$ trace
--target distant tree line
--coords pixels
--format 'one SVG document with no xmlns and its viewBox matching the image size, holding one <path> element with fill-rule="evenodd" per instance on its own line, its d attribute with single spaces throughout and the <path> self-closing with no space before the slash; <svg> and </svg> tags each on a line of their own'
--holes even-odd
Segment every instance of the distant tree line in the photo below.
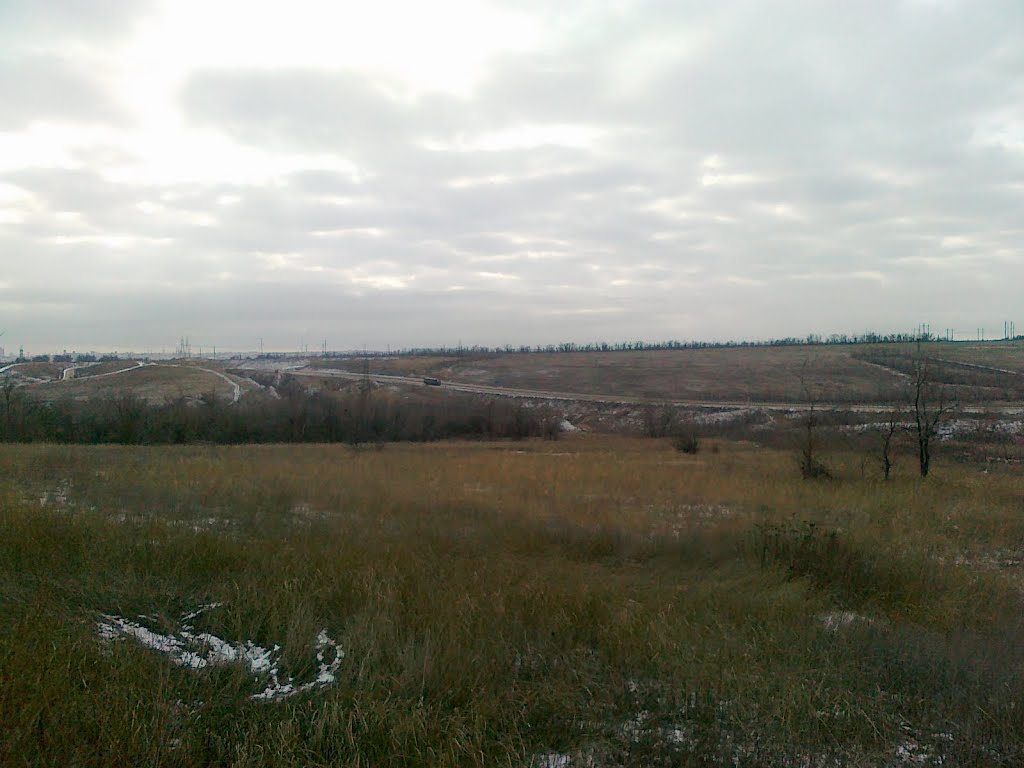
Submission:
<svg viewBox="0 0 1024 768">
<path fill-rule="evenodd" d="M 201 442 L 225 444 L 299 442 L 366 444 L 396 441 L 429 441 L 448 438 L 498 438 L 557 437 L 560 420 L 549 412 L 508 401 L 407 402 L 375 396 L 371 393 L 303 392 L 300 387 L 284 388 L 280 398 L 256 397 L 230 405 L 211 394 L 196 399 L 180 398 L 161 404 L 150 403 L 127 392 L 112 397 L 77 400 L 40 401 L 9 385 L 0 389 L 0 440 L 6 442 L 109 443 L 132 444 L 183 444 Z"/>
<path fill-rule="evenodd" d="M 358 353 L 328 351 L 320 354 L 324 357 L 361 357 L 422 356 L 426 355 L 452 357 L 509 354 L 532 354 L 588 352 L 656 351 L 665 350 L 763 347 L 847 345 L 947 341 L 943 338 L 927 332 L 917 333 L 893 333 L 885 334 L 868 332 L 861 334 L 832 334 L 827 336 L 812 334 L 802 337 L 788 337 L 766 340 L 734 340 L 718 342 L 706 341 L 684 341 L 670 340 L 657 342 L 637 341 L 576 343 L 570 342 L 543 345 L 463 346 L 413 347 L 387 351 L 367 351 Z M 291 357 L 294 353 L 263 353 L 259 358 L 270 359 Z"/>
<path fill-rule="evenodd" d="M 800 346 L 878 344 L 920 342 L 953 342 L 927 331 L 891 333 L 834 334 L 824 335 L 811 333 L 803 337 L 786 337 L 766 340 L 684 341 L 673 340 L 650 342 L 641 340 L 613 342 L 591 342 L 587 343 L 565 342 L 545 345 L 463 346 L 414 347 L 385 351 L 371 350 L 358 353 L 359 357 L 414 356 L 432 355 L 450 357 L 507 354 L 531 354 L 585 352 L 655 351 L 664 350 Z M 102 362 L 121 359 L 117 354 L 96 355 L 91 353 L 64 353 L 52 355 L 45 354 L 17 358 L 14 362 Z M 294 352 L 268 352 L 257 355 L 257 359 L 280 359 L 310 355 Z M 357 353 L 351 351 L 325 351 L 319 355 L 326 358 L 351 357 Z M 1024 340 L 1024 335 L 1016 335 L 1011 340 Z"/>
<path fill-rule="evenodd" d="M 62 353 L 58 354 L 44 354 L 19 357 L 15 359 L 15 363 L 24 363 L 28 362 L 41 363 L 89 363 L 115 361 L 120 359 L 119 355 L 115 354 L 108 354 L 98 355 L 91 353 Z"/>
</svg>

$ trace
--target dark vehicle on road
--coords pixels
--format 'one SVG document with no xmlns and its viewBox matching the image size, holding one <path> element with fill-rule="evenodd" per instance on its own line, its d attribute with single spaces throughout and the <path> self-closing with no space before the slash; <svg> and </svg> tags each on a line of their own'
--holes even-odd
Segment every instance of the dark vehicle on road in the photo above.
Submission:
<svg viewBox="0 0 1024 768">
<path fill-rule="evenodd" d="M 442 382 L 438 379 L 433 377 L 424 377 L 422 382 L 426 385 L 435 386 L 440 386 Z"/>
</svg>

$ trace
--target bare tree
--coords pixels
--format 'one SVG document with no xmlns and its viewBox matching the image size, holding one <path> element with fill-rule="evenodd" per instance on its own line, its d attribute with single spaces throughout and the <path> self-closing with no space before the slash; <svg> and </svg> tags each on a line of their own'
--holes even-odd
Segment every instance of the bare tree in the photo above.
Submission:
<svg viewBox="0 0 1024 768">
<path fill-rule="evenodd" d="M 1 389 L 5 413 L 4 422 L 4 435 L 6 440 L 13 440 L 14 430 L 14 396 L 15 384 L 12 378 L 8 376 L 4 381 Z"/>
<path fill-rule="evenodd" d="M 816 399 L 809 384 L 807 375 L 808 361 L 804 360 L 800 374 L 800 381 L 805 401 L 809 405 L 803 422 L 805 431 L 804 439 L 801 448 L 800 466 L 802 475 L 805 479 L 830 478 L 832 473 L 817 457 L 817 439 L 816 430 L 817 424 Z"/>
<path fill-rule="evenodd" d="M 883 424 L 882 439 L 882 463 L 884 479 L 888 480 L 895 461 L 894 452 L 897 434 L 902 430 L 902 408 L 898 405 L 890 412 L 887 421 Z"/>
<path fill-rule="evenodd" d="M 936 381 L 932 361 L 922 353 L 920 342 L 918 342 L 911 375 L 911 392 L 915 423 L 914 427 L 917 441 L 920 473 L 922 478 L 927 477 L 930 469 L 932 440 L 937 434 L 939 424 L 955 407 L 955 403 L 947 402 L 944 385 Z"/>
<path fill-rule="evenodd" d="M 654 405 L 649 405 L 644 408 L 643 417 L 644 429 L 646 436 L 654 438 L 666 437 L 674 433 L 676 425 L 676 413 L 672 408 L 666 407 L 657 410 Z"/>
</svg>

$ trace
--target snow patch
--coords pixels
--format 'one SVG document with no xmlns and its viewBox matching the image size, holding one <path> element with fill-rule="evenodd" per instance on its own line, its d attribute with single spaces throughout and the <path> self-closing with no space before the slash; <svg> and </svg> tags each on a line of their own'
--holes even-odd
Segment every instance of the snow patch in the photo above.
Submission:
<svg viewBox="0 0 1024 768">
<path fill-rule="evenodd" d="M 39 505 L 44 508 L 51 505 L 58 506 L 68 506 L 71 487 L 71 483 L 70 479 L 64 479 L 58 483 L 53 490 L 44 492 L 39 498 Z"/>
<path fill-rule="evenodd" d="M 876 622 L 871 618 L 852 611 L 837 611 L 818 615 L 817 618 L 826 630 L 834 633 L 851 626 L 856 623 L 861 623 L 872 624 Z"/>
<path fill-rule="evenodd" d="M 707 412 L 694 415 L 692 420 L 696 424 L 712 424 L 727 423 L 741 419 L 759 413 L 756 409 L 741 408 L 737 409 Z"/>
<path fill-rule="evenodd" d="M 97 633 L 102 640 L 110 642 L 122 637 L 133 639 L 145 647 L 168 655 L 173 663 L 192 670 L 238 664 L 244 665 L 255 678 L 269 678 L 264 690 L 249 697 L 261 701 L 278 700 L 333 684 L 336 680 L 335 674 L 345 654 L 335 641 L 322 629 L 318 635 L 315 646 L 318 671 L 313 680 L 296 685 L 292 677 L 282 678 L 278 666 L 281 647 L 275 644 L 272 648 L 265 648 L 248 640 L 242 643 L 226 641 L 210 633 L 196 633 L 192 621 L 207 610 L 220 607 L 221 603 L 210 603 L 180 616 L 180 630 L 175 634 L 165 635 L 152 631 L 140 623 L 114 615 L 104 615 L 97 625 Z"/>
<path fill-rule="evenodd" d="M 568 768 L 574 763 L 570 755 L 558 753 L 546 753 L 534 757 L 530 764 L 534 768 Z"/>
</svg>

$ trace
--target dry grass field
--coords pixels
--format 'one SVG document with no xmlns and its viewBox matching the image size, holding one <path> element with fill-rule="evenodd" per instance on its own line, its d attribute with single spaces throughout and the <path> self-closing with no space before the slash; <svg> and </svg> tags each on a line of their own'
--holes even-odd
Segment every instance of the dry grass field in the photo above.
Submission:
<svg viewBox="0 0 1024 768">
<path fill-rule="evenodd" d="M 893 402 L 904 398 L 907 379 L 904 370 L 914 345 L 839 345 L 598 352 L 374 357 L 369 359 L 370 372 L 418 377 L 431 376 L 448 382 L 663 401 L 802 404 L 807 400 L 805 385 L 817 402 L 837 404 Z M 225 365 L 208 361 L 178 361 L 132 370 L 134 361 L 114 361 L 80 369 L 71 381 L 57 381 L 62 365 L 45 363 L 21 364 L 4 375 L 19 383 L 27 383 L 42 398 L 106 396 L 129 392 L 152 402 L 216 393 L 219 398 L 232 398 L 233 386 L 199 367 L 225 373 Z M 948 395 L 973 403 L 1017 403 L 1024 389 L 1024 342 L 978 344 L 925 344 L 923 354 L 934 358 L 1011 372 L 948 365 Z M 365 368 L 362 357 L 308 359 L 309 368 L 333 368 L 361 374 Z M 243 395 L 256 389 L 252 382 L 235 376 Z M 890 362 L 902 357 L 905 363 L 891 367 Z"/>
<path fill-rule="evenodd" d="M 839 401 L 856 400 L 874 396 L 890 382 L 891 376 L 829 348 L 823 351 L 787 347 L 765 348 L 681 350 L 505 356 L 480 367 L 472 362 L 455 364 L 438 372 L 444 377 L 479 383 L 497 383 L 506 386 L 600 393 L 656 399 L 755 401 L 799 402 L 803 398 L 800 377 L 803 372 L 809 384 L 829 393 L 829 397 Z"/>
<path fill-rule="evenodd" d="M 832 455 L 833 482 L 802 482 L 793 453 L 709 440 L 698 455 L 678 454 L 667 441 L 579 435 L 555 442 L 442 443 L 356 450 L 340 446 L 161 447 L 0 446 L 0 765 L 545 766 L 754 765 L 758 766 L 1019 765 L 1024 761 L 1024 629 L 1020 610 L 1024 551 L 1024 479 L 1017 468 L 938 463 L 925 483 L 904 460 L 890 483 L 860 473 L 857 456 Z M 275 660 L 275 679 L 259 662 L 257 650 Z"/>
<path fill-rule="evenodd" d="M 17 379 L 41 380 L 45 381 L 58 379 L 65 365 L 57 363 L 35 362 L 21 363 L 13 365 L 4 375 Z"/>
<path fill-rule="evenodd" d="M 981 344 L 954 344 L 942 345 L 936 355 L 945 359 L 1015 371 L 1024 376 L 1024 342 L 1020 341 L 1012 342 L 988 342 Z"/>
<path fill-rule="evenodd" d="M 138 367 L 133 363 L 127 364 L 119 361 L 111 364 L 107 370 L 77 376 L 73 379 L 32 386 L 31 391 L 33 397 L 43 399 L 74 398 L 81 399 L 112 397 L 127 393 L 150 402 L 160 403 L 183 397 L 194 397 L 213 393 L 220 399 L 232 400 L 234 389 L 227 381 L 195 365 L 184 363 L 154 364 Z M 204 361 L 203 368 L 210 367 Z"/>
<path fill-rule="evenodd" d="M 404 357 L 370 360 L 372 372 L 436 376 L 444 380 L 509 387 L 656 399 L 706 399 L 798 402 L 802 397 L 800 377 L 805 370 L 807 380 L 842 401 L 876 397 L 880 389 L 891 383 L 892 375 L 853 359 L 837 347 L 720 348 L 716 349 L 514 354 L 455 357 Z M 361 371 L 362 360 L 346 360 L 346 369 Z"/>
<path fill-rule="evenodd" d="M 770 402 L 799 403 L 805 401 L 804 382 L 821 401 L 840 403 L 889 401 L 897 397 L 902 380 L 898 373 L 858 358 L 880 354 L 910 354 L 915 348 L 910 345 L 880 345 L 760 347 L 634 351 L 473 355 L 458 357 L 416 356 L 369 359 L 370 370 L 375 373 L 436 377 L 447 381 L 508 387 L 662 400 L 714 400 L 734 402 Z M 974 345 L 932 343 L 923 346 L 925 355 L 1024 371 L 1024 344 Z M 315 365 L 362 372 L 363 361 L 358 358 L 315 361 Z"/>
<path fill-rule="evenodd" d="M 74 378 L 85 378 L 110 374 L 132 369 L 138 365 L 134 360 L 110 360 L 82 367 L 75 370 Z"/>
</svg>

